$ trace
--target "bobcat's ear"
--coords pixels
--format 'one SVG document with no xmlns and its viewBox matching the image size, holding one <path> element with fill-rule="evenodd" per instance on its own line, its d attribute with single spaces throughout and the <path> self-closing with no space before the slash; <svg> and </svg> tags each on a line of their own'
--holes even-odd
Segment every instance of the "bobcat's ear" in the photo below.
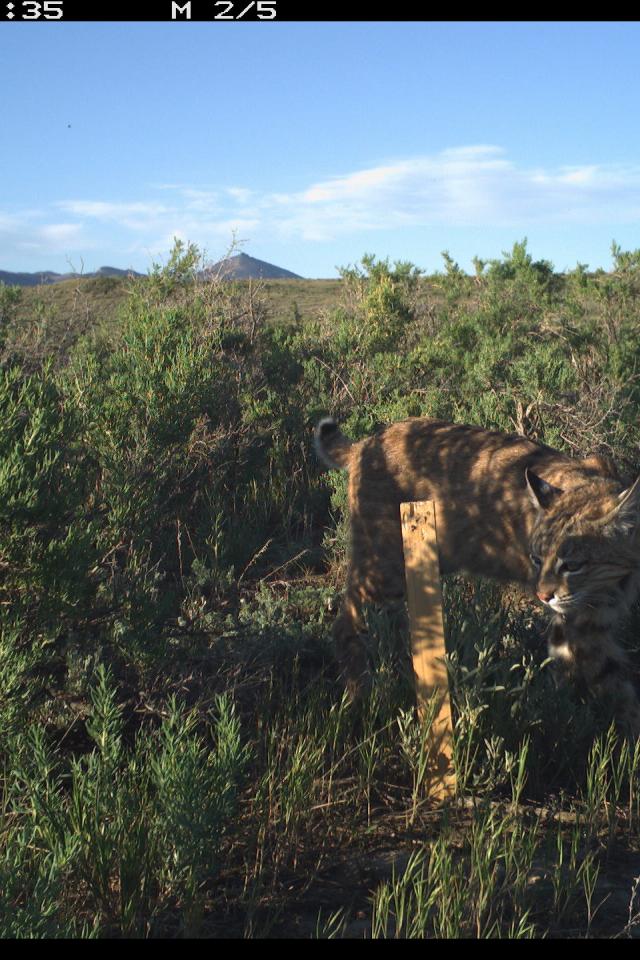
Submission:
<svg viewBox="0 0 640 960">
<path fill-rule="evenodd" d="M 549 508 L 557 496 L 564 492 L 560 489 L 552 486 L 527 468 L 525 472 L 528 492 L 531 499 L 536 508 L 545 510 Z"/>
<path fill-rule="evenodd" d="M 612 528 L 621 533 L 631 535 L 636 532 L 640 515 L 640 476 L 632 485 L 619 494 L 617 506 L 607 515 L 604 521 L 604 525 Z"/>
</svg>

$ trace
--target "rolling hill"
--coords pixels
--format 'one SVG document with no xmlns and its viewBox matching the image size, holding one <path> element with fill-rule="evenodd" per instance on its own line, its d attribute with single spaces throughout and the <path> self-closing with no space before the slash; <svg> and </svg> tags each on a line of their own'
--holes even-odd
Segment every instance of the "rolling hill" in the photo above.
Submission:
<svg viewBox="0 0 640 960">
<path fill-rule="evenodd" d="M 0 282 L 7 285 L 30 286 L 42 286 L 77 279 L 91 279 L 101 277 L 139 277 L 143 275 L 132 270 L 125 270 L 104 265 L 94 272 L 81 274 L 72 272 L 61 274 L 51 271 L 40 271 L 31 273 L 25 272 L 13 272 L 0 270 Z"/>
<path fill-rule="evenodd" d="M 300 280 L 304 278 L 292 272 L 269 263 L 252 257 L 243 253 L 222 260 L 207 268 L 201 275 L 203 279 L 210 277 L 238 280 L 243 279 L 295 279 Z"/>
</svg>

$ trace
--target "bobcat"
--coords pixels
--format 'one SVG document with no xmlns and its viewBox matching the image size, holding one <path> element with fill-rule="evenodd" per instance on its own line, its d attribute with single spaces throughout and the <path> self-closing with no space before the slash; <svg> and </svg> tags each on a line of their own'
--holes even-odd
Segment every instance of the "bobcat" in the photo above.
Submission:
<svg viewBox="0 0 640 960">
<path fill-rule="evenodd" d="M 459 571 L 505 581 L 516 581 L 531 589 L 551 614 L 549 655 L 561 661 L 569 674 L 596 695 L 609 697 L 615 705 L 616 719 L 627 734 L 640 735 L 640 706 L 625 656 L 614 637 L 615 628 L 640 589 L 640 478 L 625 490 L 612 462 L 596 454 L 579 460 L 517 435 L 419 417 L 396 423 L 357 443 L 347 438 L 332 418 L 321 420 L 314 435 L 317 454 L 327 467 L 348 469 L 351 524 L 351 553 L 343 608 L 334 625 L 334 636 L 346 683 L 356 696 L 365 683 L 368 671 L 364 633 L 363 604 L 396 601 L 404 595 L 404 568 L 399 506 L 402 501 L 435 500 L 440 568 L 443 574 Z"/>
</svg>

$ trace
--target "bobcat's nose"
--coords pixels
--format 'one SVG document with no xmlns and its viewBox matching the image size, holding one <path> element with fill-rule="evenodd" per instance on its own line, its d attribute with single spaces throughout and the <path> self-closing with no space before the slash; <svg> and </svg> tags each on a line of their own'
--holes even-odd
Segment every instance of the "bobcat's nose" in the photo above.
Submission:
<svg viewBox="0 0 640 960">
<path fill-rule="evenodd" d="M 536 591 L 536 594 L 539 599 L 544 602 L 549 602 L 554 596 L 554 591 L 549 592 L 547 591 Z"/>
</svg>

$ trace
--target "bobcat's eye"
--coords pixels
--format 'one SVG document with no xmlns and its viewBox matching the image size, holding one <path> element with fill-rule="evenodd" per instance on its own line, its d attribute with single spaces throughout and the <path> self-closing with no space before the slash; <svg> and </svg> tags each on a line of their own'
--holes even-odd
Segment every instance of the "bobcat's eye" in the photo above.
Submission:
<svg viewBox="0 0 640 960">
<path fill-rule="evenodd" d="M 532 563 L 536 568 L 540 568 L 542 564 L 542 561 L 540 557 L 532 553 L 529 555 Z"/>
<path fill-rule="evenodd" d="M 571 573 L 576 572 L 581 569 L 585 566 L 585 562 L 580 560 L 574 561 L 567 561 L 561 562 L 558 566 L 557 573 Z"/>
</svg>

